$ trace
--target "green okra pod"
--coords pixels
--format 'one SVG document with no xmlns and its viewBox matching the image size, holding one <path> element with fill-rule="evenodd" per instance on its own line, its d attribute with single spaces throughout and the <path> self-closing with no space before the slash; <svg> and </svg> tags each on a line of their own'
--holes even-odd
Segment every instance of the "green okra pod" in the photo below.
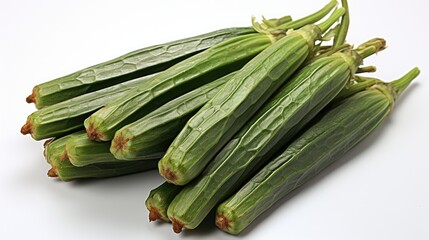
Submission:
<svg viewBox="0 0 429 240">
<path fill-rule="evenodd" d="M 388 83 L 376 83 L 370 87 L 342 100 L 336 101 L 316 117 L 311 126 L 288 146 L 285 151 L 271 161 L 254 176 L 237 192 L 217 207 L 216 225 L 222 230 L 232 234 L 237 234 L 251 224 L 251 222 L 282 198 L 292 191 L 305 183 L 328 166 L 342 157 L 346 153 L 365 138 L 385 120 L 391 111 L 397 98 L 415 77 L 420 73 L 416 67 L 399 80 Z"/>
</svg>

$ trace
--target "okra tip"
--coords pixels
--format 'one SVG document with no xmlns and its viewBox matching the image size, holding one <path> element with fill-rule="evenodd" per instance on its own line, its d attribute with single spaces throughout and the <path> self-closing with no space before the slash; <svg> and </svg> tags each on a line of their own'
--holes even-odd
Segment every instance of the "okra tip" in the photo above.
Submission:
<svg viewBox="0 0 429 240">
<path fill-rule="evenodd" d="M 58 177 L 57 170 L 56 172 L 56 167 L 54 166 L 52 166 L 51 169 L 48 170 L 47 175 L 50 177 Z"/>
<path fill-rule="evenodd" d="M 90 126 L 86 129 L 88 138 L 91 140 L 97 141 L 101 141 L 103 135 L 95 128 L 93 122 L 90 122 L 89 125 Z"/>
<path fill-rule="evenodd" d="M 31 122 L 30 122 L 28 118 L 27 121 L 21 128 L 21 132 L 23 135 L 30 134 L 32 133 L 33 129 Z"/>
<path fill-rule="evenodd" d="M 150 222 L 158 220 L 158 219 L 162 219 L 161 215 L 158 209 L 152 206 L 148 209 L 149 211 L 149 220 Z"/>
<path fill-rule="evenodd" d="M 27 97 L 26 98 L 26 102 L 29 103 L 36 103 L 36 87 L 34 87 L 31 94 Z"/>
<path fill-rule="evenodd" d="M 111 151 L 114 151 L 114 155 L 119 154 L 123 155 L 123 154 L 126 149 L 127 143 L 130 139 L 124 136 L 122 132 L 121 132 L 113 138 L 111 147 Z"/>
<path fill-rule="evenodd" d="M 222 214 L 217 213 L 219 214 L 216 214 L 216 218 L 215 223 L 218 228 L 224 231 L 225 231 L 230 228 L 230 220 L 225 216 L 221 213 Z"/>
<path fill-rule="evenodd" d="M 181 233 L 184 226 L 184 224 L 177 220 L 178 219 L 172 218 L 171 220 L 173 228 L 173 231 L 176 233 Z"/>
<path fill-rule="evenodd" d="M 178 185 L 177 184 L 178 177 L 176 173 L 168 167 L 164 168 L 165 167 L 159 167 L 161 176 L 163 176 L 166 180 L 167 182 Z"/>
</svg>

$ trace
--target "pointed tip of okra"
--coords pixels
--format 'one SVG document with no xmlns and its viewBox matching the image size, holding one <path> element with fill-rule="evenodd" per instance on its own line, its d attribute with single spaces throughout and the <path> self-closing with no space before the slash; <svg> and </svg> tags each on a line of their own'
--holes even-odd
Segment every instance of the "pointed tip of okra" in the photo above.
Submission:
<svg viewBox="0 0 429 240">
<path fill-rule="evenodd" d="M 229 219 L 221 213 L 222 214 L 217 213 L 219 214 L 216 214 L 216 218 L 215 223 L 217 227 L 223 231 L 225 231 L 230 228 L 230 219 Z"/>
<path fill-rule="evenodd" d="M 157 208 L 151 206 L 148 210 L 149 210 L 149 220 L 150 222 L 158 220 L 162 220 L 162 218 L 161 214 Z"/>
<path fill-rule="evenodd" d="M 57 174 L 56 167 L 54 166 L 52 166 L 51 169 L 48 170 L 47 175 L 50 177 L 58 177 L 58 172 Z"/>
<path fill-rule="evenodd" d="M 181 233 L 183 228 L 184 228 L 184 224 L 177 220 L 178 219 L 172 218 L 171 220 L 173 228 L 173 231 L 176 233 Z"/>
<path fill-rule="evenodd" d="M 26 98 L 26 102 L 29 103 L 35 103 L 37 106 L 36 101 L 37 101 L 36 94 L 37 90 L 36 92 L 36 87 L 34 87 L 31 94 L 27 97 Z"/>
<path fill-rule="evenodd" d="M 27 118 L 27 122 L 22 126 L 20 131 L 23 135 L 30 134 L 33 132 L 33 127 L 30 120 L 28 119 Z"/>
</svg>

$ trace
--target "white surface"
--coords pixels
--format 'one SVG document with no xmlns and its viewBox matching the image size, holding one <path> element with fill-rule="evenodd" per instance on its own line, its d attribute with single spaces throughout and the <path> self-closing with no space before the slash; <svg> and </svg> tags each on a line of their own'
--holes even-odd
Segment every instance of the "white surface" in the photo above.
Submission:
<svg viewBox="0 0 429 240">
<path fill-rule="evenodd" d="M 290 13 L 296 18 L 313 11 L 324 5 L 329 0 L 307 1 L 250 1 L 87 1 L 4 1 L 0 8 L 1 111 L 0 128 L 1 138 L 0 197 L 0 239 L 153 239 L 236 239 L 229 235 L 217 230 L 210 218 L 197 230 L 175 235 L 168 224 L 148 223 L 144 202 L 149 191 L 163 181 L 154 171 L 125 177 L 103 180 L 65 183 L 49 179 L 46 175 L 48 167 L 42 155 L 42 142 L 33 142 L 30 137 L 20 135 L 19 130 L 26 118 L 35 109 L 24 101 L 33 85 L 112 58 L 138 48 L 231 26 L 248 26 L 251 15 L 277 17 Z M 365 62 L 379 66 L 377 76 L 386 80 L 395 79 L 413 67 L 420 66 L 422 73 L 398 102 L 395 111 L 380 128 L 339 162 L 257 220 L 248 230 L 237 238 L 258 239 L 429 239 L 429 162 L 428 75 L 428 3 L 422 0 L 398 1 L 362 1 L 350 1 L 351 23 L 348 41 L 357 44 L 378 35 L 387 39 L 390 48 Z"/>
</svg>

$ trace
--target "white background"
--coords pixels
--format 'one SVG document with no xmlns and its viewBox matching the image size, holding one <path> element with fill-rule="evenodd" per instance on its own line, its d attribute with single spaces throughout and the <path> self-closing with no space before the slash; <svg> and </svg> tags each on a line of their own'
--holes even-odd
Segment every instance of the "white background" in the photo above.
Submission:
<svg viewBox="0 0 429 240">
<path fill-rule="evenodd" d="M 71 239 L 242 239 L 429 239 L 429 133 L 428 104 L 429 98 L 428 75 L 428 2 L 423 0 L 395 1 L 350 1 L 351 23 L 348 41 L 357 44 L 373 37 L 385 37 L 390 48 L 365 62 L 379 66 L 377 76 L 385 80 L 398 78 L 414 66 L 420 66 L 422 73 L 399 100 L 393 113 L 381 127 L 340 161 L 333 165 L 300 190 L 278 204 L 269 212 L 261 217 L 237 238 L 216 230 L 212 218 L 205 221 L 200 228 L 177 235 L 172 232 L 169 224 L 148 223 L 144 202 L 149 191 L 163 181 L 155 171 L 112 179 L 63 183 L 46 177 L 48 167 L 42 155 L 42 142 L 35 142 L 28 136 L 20 135 L 19 130 L 34 107 L 25 103 L 25 98 L 36 84 L 109 59 L 142 47 L 195 35 L 226 27 L 249 25 L 251 15 L 273 17 L 291 14 L 296 18 L 315 11 L 329 0 L 307 1 L 290 0 L 264 1 L 166 1 L 43 1 L 2 0 L 0 6 L 0 76 L 1 82 L 0 157 L 0 239 L 40 239 L 44 238 Z"/>
</svg>

